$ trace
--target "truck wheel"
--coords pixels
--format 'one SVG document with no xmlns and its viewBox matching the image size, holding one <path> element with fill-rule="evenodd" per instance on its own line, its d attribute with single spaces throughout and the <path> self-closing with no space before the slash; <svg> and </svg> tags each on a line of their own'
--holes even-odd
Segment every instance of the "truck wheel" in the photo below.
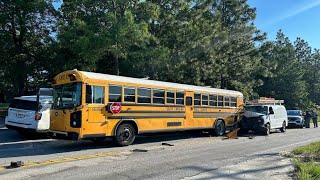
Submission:
<svg viewBox="0 0 320 180">
<path fill-rule="evenodd" d="M 135 129 L 131 124 L 125 123 L 123 124 L 122 124 L 117 128 L 115 137 L 114 138 L 115 143 L 120 146 L 127 146 L 132 144 L 135 139 Z"/>
<path fill-rule="evenodd" d="M 281 133 L 282 132 L 286 132 L 286 122 L 284 121 L 282 125 L 282 128 L 280 128 Z"/>
<path fill-rule="evenodd" d="M 221 120 L 217 120 L 215 124 L 214 132 L 216 134 L 214 135 L 221 136 L 225 134 L 225 125 L 223 121 Z"/>
<path fill-rule="evenodd" d="M 265 133 L 263 134 L 268 135 L 270 134 L 270 124 L 267 124 L 266 127 Z"/>
</svg>

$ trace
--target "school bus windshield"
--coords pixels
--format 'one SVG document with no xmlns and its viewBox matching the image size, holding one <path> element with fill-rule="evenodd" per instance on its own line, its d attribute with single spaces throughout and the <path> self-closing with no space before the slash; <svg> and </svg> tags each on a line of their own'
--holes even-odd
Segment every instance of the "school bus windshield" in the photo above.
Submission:
<svg viewBox="0 0 320 180">
<path fill-rule="evenodd" d="M 72 109 L 76 107 L 77 106 L 81 105 L 81 83 L 68 83 L 70 84 L 66 84 L 54 86 L 53 95 L 54 101 L 53 108 L 56 109 Z"/>
</svg>

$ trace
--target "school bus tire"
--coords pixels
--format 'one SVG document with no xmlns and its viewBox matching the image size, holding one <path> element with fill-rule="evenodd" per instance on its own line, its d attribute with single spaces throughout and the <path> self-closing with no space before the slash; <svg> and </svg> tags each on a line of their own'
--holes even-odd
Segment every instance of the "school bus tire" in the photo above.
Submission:
<svg viewBox="0 0 320 180">
<path fill-rule="evenodd" d="M 217 136 L 221 136 L 225 134 L 225 131 L 226 129 L 224 121 L 220 119 L 219 119 L 217 120 L 216 121 L 214 127 L 214 134 Z"/>
<path fill-rule="evenodd" d="M 114 141 L 117 145 L 122 146 L 126 146 L 130 145 L 134 142 L 136 135 L 136 130 L 134 126 L 130 123 L 126 122 L 124 122 L 117 127 L 116 132 L 114 139 Z"/>
</svg>

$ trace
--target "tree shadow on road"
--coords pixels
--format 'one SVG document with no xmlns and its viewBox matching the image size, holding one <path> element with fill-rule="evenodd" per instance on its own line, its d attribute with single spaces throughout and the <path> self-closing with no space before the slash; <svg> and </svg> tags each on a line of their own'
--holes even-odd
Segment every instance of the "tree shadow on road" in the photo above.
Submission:
<svg viewBox="0 0 320 180">
<path fill-rule="evenodd" d="M 287 158 L 279 156 L 279 153 L 267 153 L 265 154 L 260 154 L 254 155 L 249 157 L 249 160 L 262 157 L 268 157 L 271 158 L 266 160 L 262 163 L 260 161 L 258 162 L 266 165 L 252 166 L 254 165 L 248 166 L 242 166 L 239 164 L 232 165 L 228 167 L 223 167 L 215 168 L 196 166 L 188 166 L 181 168 L 184 169 L 199 172 L 194 175 L 186 178 L 187 179 L 225 179 L 236 180 L 257 179 L 261 179 L 261 175 L 267 175 L 264 173 L 268 172 L 273 176 L 279 175 L 283 176 L 292 177 L 292 170 L 286 171 L 281 171 L 281 169 L 290 167 L 293 165 L 290 163 L 286 163 L 275 165 L 272 164 L 273 157 L 280 161 Z M 263 178 L 267 179 L 270 178 L 266 176 Z M 271 170 L 274 173 L 270 173 Z"/>
<path fill-rule="evenodd" d="M 118 147 L 114 144 L 110 138 L 103 142 L 95 143 L 89 140 L 82 140 L 74 141 L 68 140 L 48 139 L 44 138 L 36 139 L 22 137 L 16 132 L 12 130 L 4 129 L 0 129 L 0 158 L 4 158 L 19 157 L 28 156 L 47 155 L 61 153 L 72 152 L 76 152 L 93 149 L 115 149 L 119 150 L 123 147 Z M 197 138 L 210 137 L 210 134 L 195 132 L 183 132 L 181 133 L 167 133 L 147 134 L 142 136 L 138 136 L 135 141 L 134 145 L 144 144 L 147 145 L 151 143 L 163 142 L 176 140 L 191 139 Z"/>
</svg>

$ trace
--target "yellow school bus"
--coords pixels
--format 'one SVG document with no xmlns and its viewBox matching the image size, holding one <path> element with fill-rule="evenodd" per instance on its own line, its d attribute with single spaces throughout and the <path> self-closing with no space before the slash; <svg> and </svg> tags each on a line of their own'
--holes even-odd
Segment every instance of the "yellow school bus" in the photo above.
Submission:
<svg viewBox="0 0 320 180">
<path fill-rule="evenodd" d="M 108 137 L 113 137 L 115 142 L 119 145 L 123 146 L 132 144 L 136 135 L 145 133 L 207 129 L 212 131 L 217 135 L 223 135 L 227 129 L 233 128 L 239 119 L 239 115 L 238 111 L 243 104 L 243 94 L 237 91 L 212 88 L 181 84 L 134 78 L 74 70 L 73 70 L 60 73 L 53 79 L 53 85 L 54 89 L 53 93 L 54 103 L 51 111 L 50 130 L 53 136 L 62 137 L 72 139 L 89 139 L 94 141 L 98 141 Z"/>
</svg>

